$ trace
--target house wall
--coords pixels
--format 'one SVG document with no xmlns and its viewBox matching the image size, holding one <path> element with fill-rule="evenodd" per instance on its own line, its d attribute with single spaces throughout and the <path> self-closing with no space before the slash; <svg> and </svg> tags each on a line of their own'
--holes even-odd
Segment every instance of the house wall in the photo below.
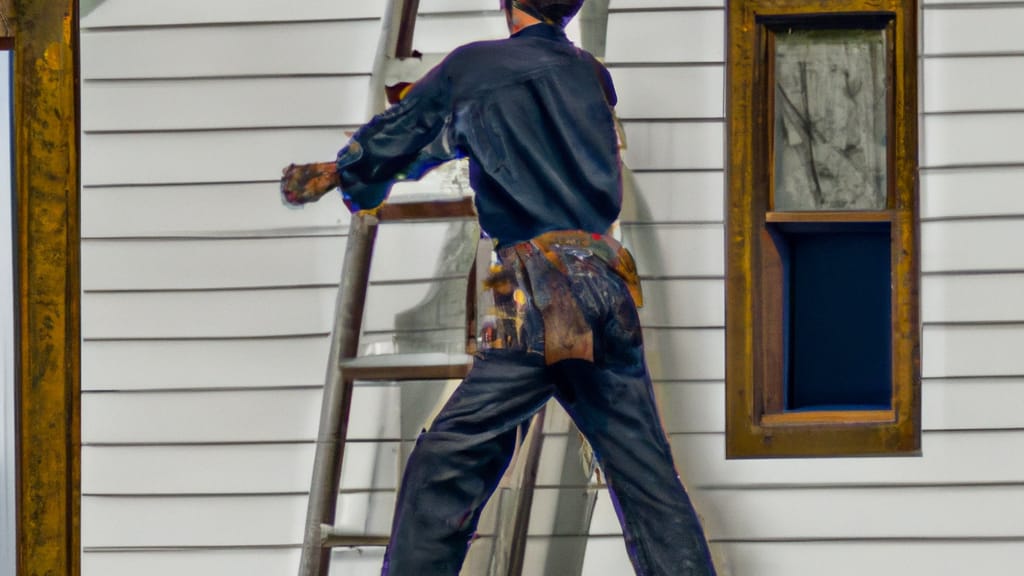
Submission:
<svg viewBox="0 0 1024 576">
<path fill-rule="evenodd" d="M 364 121 L 384 3 L 350 0 L 178 1 L 108 0 L 90 5 L 82 20 L 83 220 L 82 268 L 83 372 L 82 530 L 84 575 L 151 574 L 280 574 L 297 567 L 334 298 L 347 225 L 346 210 L 335 195 L 299 211 L 282 208 L 276 190 L 281 167 L 293 162 L 330 159 L 348 131 Z M 717 558 L 735 576 L 882 574 L 1014 574 L 1024 559 L 1024 467 L 1014 450 L 1024 441 L 1024 326 L 1022 242 L 1024 149 L 1012 138 L 1024 129 L 1022 89 L 1024 4 L 1017 2 L 924 2 L 921 15 L 921 143 L 923 375 L 923 457 L 726 461 L 724 454 L 724 168 L 725 12 L 722 0 L 611 0 L 605 57 L 617 84 L 635 191 L 623 211 L 623 234 L 637 256 L 649 305 L 643 310 L 649 358 L 679 468 L 705 521 Z M 404 404 L 396 387 L 357 388 L 345 480 L 339 522 L 373 534 L 386 530 L 397 472 L 394 457 L 411 438 L 392 407 Z M 379 348 L 395 344 L 395 312 L 429 295 L 450 228 L 430 226 L 382 231 L 366 328 Z M 415 48 L 440 53 L 464 41 L 502 34 L 504 23 L 490 0 L 422 0 Z M 550 545 L 575 535 L 555 519 L 564 450 L 571 440 L 561 416 L 551 416 L 531 523 L 527 573 L 541 573 Z M 630 573 L 614 513 L 604 492 L 599 494 L 583 564 L 587 575 Z M 380 550 L 337 552 L 335 567 L 360 576 L 378 571 Z"/>
</svg>

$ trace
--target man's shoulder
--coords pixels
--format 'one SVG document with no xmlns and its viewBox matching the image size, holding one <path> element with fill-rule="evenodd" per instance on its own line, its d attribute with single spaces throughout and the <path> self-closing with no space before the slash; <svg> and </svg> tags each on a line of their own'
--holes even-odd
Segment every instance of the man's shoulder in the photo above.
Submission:
<svg viewBox="0 0 1024 576">
<path fill-rule="evenodd" d="M 450 52 L 446 59 L 447 62 L 460 63 L 466 61 L 475 61 L 476 59 L 489 57 L 506 49 L 509 44 L 509 38 L 485 40 L 476 41 L 461 45 Z"/>
</svg>

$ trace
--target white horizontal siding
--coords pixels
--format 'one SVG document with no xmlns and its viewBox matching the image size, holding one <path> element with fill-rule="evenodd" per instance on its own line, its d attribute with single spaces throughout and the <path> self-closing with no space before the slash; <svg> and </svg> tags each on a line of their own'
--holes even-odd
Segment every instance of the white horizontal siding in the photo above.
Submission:
<svg viewBox="0 0 1024 576">
<path fill-rule="evenodd" d="M 1018 352 L 1024 349 L 1024 324 L 991 325 L 926 325 L 923 331 L 922 373 L 925 378 L 963 377 L 1024 376 L 1024 356 Z"/>
<path fill-rule="evenodd" d="M 625 10 L 670 8 L 712 8 L 716 7 L 721 8 L 724 4 L 723 0 L 610 0 L 609 5 L 610 11 Z"/>
<path fill-rule="evenodd" d="M 83 34 L 81 44 L 83 79 L 150 79 L 314 74 L 367 74 L 371 73 L 381 22 L 371 19 L 353 21 L 278 23 L 238 25 L 92 31 Z"/>
<path fill-rule="evenodd" d="M 303 492 L 308 490 L 312 472 L 315 444 L 311 441 L 304 443 L 193 445 L 187 444 L 159 445 L 88 446 L 83 449 L 84 471 L 90 472 L 82 478 L 82 493 L 93 495 L 258 494 Z M 397 442 L 350 442 L 347 446 L 341 486 L 344 490 L 395 489 L 398 485 L 396 473 L 399 446 Z M 383 473 L 367 477 L 364 462 L 374 462 L 379 452 L 383 452 L 393 465 Z M 136 470 L 131 476 L 120 472 L 126 469 Z"/>
<path fill-rule="evenodd" d="M 316 388 L 298 389 L 150 392 L 130 394 L 96 393 L 82 395 L 82 440 L 84 444 L 243 442 L 309 441 L 315 439 L 320 409 L 320 390 Z M 381 418 L 381 409 L 397 406 L 398 388 L 386 386 L 358 386 L 353 395 L 353 405 L 359 408 L 352 411 L 349 427 L 349 437 L 353 439 L 396 438 L 399 434 L 395 418 Z"/>
<path fill-rule="evenodd" d="M 623 236 L 627 244 L 634 253 L 641 276 L 648 277 L 722 276 L 724 272 L 724 254 L 720 251 L 724 238 L 723 226 L 718 224 L 666 224 L 651 226 L 623 226 Z"/>
<path fill-rule="evenodd" d="M 653 221 L 674 222 L 724 222 L 724 172 L 714 171 L 712 172 L 649 172 L 632 174 L 637 195 L 625 197 L 621 219 L 624 224 Z"/>
<path fill-rule="evenodd" d="M 264 238 L 175 240 L 169 239 L 98 241 L 85 241 L 82 248 L 83 273 L 82 284 L 85 291 L 110 290 L 213 289 L 277 286 L 296 286 L 337 284 L 346 242 L 344 237 L 332 235 L 289 238 Z"/>
<path fill-rule="evenodd" d="M 939 487 L 855 488 L 752 490 L 721 489 L 705 492 L 705 520 L 715 540 L 803 539 L 808 540 L 873 538 L 1024 538 L 1024 497 L 1024 489 L 1019 486 Z"/>
<path fill-rule="evenodd" d="M 614 65 L 629 63 L 649 64 L 662 63 L 724 63 L 724 12 L 721 8 L 700 11 L 615 12 L 609 13 L 606 59 L 609 64 Z M 671 42 L 664 41 L 671 38 Z"/>
<path fill-rule="evenodd" d="M 414 38 L 414 48 L 425 54 L 446 53 L 461 45 L 475 41 L 503 38 L 509 36 L 504 16 L 494 4 L 486 15 L 476 13 L 448 15 L 444 14 L 433 16 L 423 15 L 423 7 L 420 11 L 421 17 L 417 20 Z"/>
<path fill-rule="evenodd" d="M 364 121 L 370 82 L 369 76 L 355 76 L 338 76 L 255 78 L 176 80 L 136 80 L 113 82 L 87 82 L 82 88 L 82 106 L 90 111 L 83 121 L 83 131 L 113 131 L 195 130 L 264 127 L 285 127 L 354 125 Z"/>
<path fill-rule="evenodd" d="M 313 162 L 333 159 L 335 151 L 345 142 L 340 128 L 282 128 L 208 132 L 197 134 L 188 132 L 138 133 L 128 135 L 117 133 L 87 134 L 83 160 L 82 178 L 85 186 L 230 183 L 279 180 L 283 168 L 294 162 Z"/>
<path fill-rule="evenodd" d="M 921 175 L 921 205 L 923 219 L 998 216 L 1024 216 L 1024 195 L 1018 192 L 1024 188 L 1024 166 L 1018 167 L 969 167 L 953 170 L 924 171 Z"/>
<path fill-rule="evenodd" d="M 1024 52 L 1024 39 L 1017 32 L 1024 24 L 1024 7 L 1013 5 L 1002 7 L 996 4 L 965 9 L 938 9 L 924 10 L 922 30 L 923 36 L 923 51 L 927 55 L 1005 53 Z"/>
<path fill-rule="evenodd" d="M 1024 245 L 1024 218 L 1013 219 L 927 222 L 921 225 L 922 255 L 922 271 L 926 273 L 943 272 L 1008 271 L 1024 271 L 1024 254 L 1020 251 L 1006 248 Z"/>
<path fill-rule="evenodd" d="M 725 329 L 704 328 L 692 329 L 655 329 L 647 328 L 644 332 L 646 355 L 652 376 L 656 380 L 696 380 L 700 381 L 715 380 L 724 380 L 725 366 Z M 666 410 L 673 410 L 670 405 Z"/>
<path fill-rule="evenodd" d="M 759 576 L 819 576 L 823 566 L 827 566 L 829 576 L 859 576 L 870 574 L 882 576 L 915 575 L 944 576 L 960 576 L 968 574 L 983 574 L 995 576 L 1014 576 L 1024 560 L 1024 546 L 1019 542 L 989 542 L 966 540 L 949 540 L 927 541 L 912 540 L 884 542 L 742 542 L 722 544 L 721 549 L 728 559 L 734 574 L 755 574 Z"/>
<path fill-rule="evenodd" d="M 212 3 L 201 0 L 183 0 L 171 3 L 160 0 L 102 0 L 83 10 L 81 26 L 85 28 L 103 28 L 200 24 L 237 24 L 242 14 L 246 22 L 270 22 L 326 20 L 382 17 L 384 10 L 384 3 L 362 2 L 347 0 L 306 0 L 300 4 L 287 0 L 222 0 Z"/>
<path fill-rule="evenodd" d="M 190 496 L 172 497 L 82 497 L 83 547 L 88 548 L 124 547 L 245 546 L 249 547 L 291 545 L 301 544 L 306 510 L 307 495 L 284 495 L 217 497 Z M 346 506 L 362 506 L 362 495 L 342 495 L 339 499 L 339 515 L 344 515 Z M 364 529 L 371 534 L 385 533 L 389 526 L 380 520 L 385 514 L 376 514 L 373 522 Z"/>
<path fill-rule="evenodd" d="M 82 386 L 85 391 L 117 391 L 183 389 L 210 389 L 219 388 L 313 386 L 322 384 L 328 360 L 329 337 L 323 334 L 311 337 L 207 340 L 194 339 L 170 341 L 146 340 L 84 341 L 82 345 Z"/>
<path fill-rule="evenodd" d="M 932 58 L 923 60 L 923 113 L 948 112 L 1012 110 L 1019 110 L 1023 107 L 1019 96 L 1023 81 L 1021 72 L 1024 68 L 1024 53 L 1017 55 L 992 57 Z"/>
<path fill-rule="evenodd" d="M 121 551 L 90 552 L 83 557 L 82 570 L 84 574 L 145 574 L 153 576 L 179 576 L 186 573 L 192 576 L 278 576 L 296 571 L 299 564 L 300 551 L 297 547 L 260 549 L 248 548 L 230 550 L 216 549 Z M 362 549 L 339 549 L 332 552 L 331 575 L 343 576 L 378 576 L 383 558 L 383 548 L 366 548 Z"/>
<path fill-rule="evenodd" d="M 622 155 L 630 168 L 637 171 L 682 169 L 699 170 L 721 170 L 724 165 L 724 124 L 720 121 L 694 121 L 654 122 L 632 121 L 623 123 L 627 147 Z"/>
<path fill-rule="evenodd" d="M 999 164 L 1024 164 L 1024 149 L 1018 145 L 1019 135 L 1024 128 L 1024 112 L 999 114 L 967 114 L 928 116 L 923 119 L 923 133 L 925 141 L 921 160 L 924 165 L 930 167 Z"/>
<path fill-rule="evenodd" d="M 922 320 L 926 323 L 941 323 L 962 322 L 979 323 L 1024 322 L 1024 299 L 1019 298 L 1024 291 L 1024 273 L 1008 274 L 984 274 L 960 276 L 927 276 L 922 280 L 921 293 Z"/>
<path fill-rule="evenodd" d="M 125 238 L 178 236 L 199 237 L 234 235 L 257 236 L 272 234 L 333 231 L 340 232 L 350 219 L 339 194 L 329 194 L 316 203 L 299 208 L 283 209 L 277 180 L 263 182 L 215 184 L 189 184 L 165 186 L 143 184 L 125 187 L 88 187 L 82 190 L 82 221 L 83 253 L 93 250 L 88 240 L 95 238 Z M 87 268 L 83 273 L 92 274 Z"/>
<path fill-rule="evenodd" d="M 760 460 L 756 459 L 725 460 L 725 433 L 675 434 L 671 438 L 677 466 L 690 487 L 696 491 L 699 504 L 705 488 L 731 487 L 752 490 L 772 487 L 889 486 L 900 485 L 908 487 L 935 485 L 1020 484 L 1024 479 L 1024 463 L 1014 458 L 1006 458 L 1001 455 L 1013 452 L 1024 439 L 1024 430 L 987 431 L 966 431 L 924 432 L 922 439 L 924 457 L 897 458 L 785 459 Z"/>
<path fill-rule="evenodd" d="M 619 117 L 624 120 L 679 118 L 712 118 L 719 119 L 724 116 L 724 64 L 712 65 L 646 68 L 642 67 L 624 67 L 612 68 L 611 72 L 619 100 L 616 110 Z M 653 89 L 651 82 L 657 82 L 657 89 Z"/>
</svg>

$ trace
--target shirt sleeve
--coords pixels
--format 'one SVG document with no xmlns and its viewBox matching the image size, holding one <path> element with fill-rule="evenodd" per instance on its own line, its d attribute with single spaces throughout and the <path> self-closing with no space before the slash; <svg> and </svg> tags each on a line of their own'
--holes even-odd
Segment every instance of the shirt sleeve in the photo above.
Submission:
<svg viewBox="0 0 1024 576">
<path fill-rule="evenodd" d="M 347 145 L 339 151 L 336 163 L 343 196 L 350 209 L 354 211 L 376 208 L 385 200 L 393 184 L 403 180 L 417 180 L 435 166 L 460 156 L 450 139 L 452 113 L 451 92 L 442 64 L 432 70 L 412 87 L 405 98 L 374 118 L 355 133 Z"/>
</svg>

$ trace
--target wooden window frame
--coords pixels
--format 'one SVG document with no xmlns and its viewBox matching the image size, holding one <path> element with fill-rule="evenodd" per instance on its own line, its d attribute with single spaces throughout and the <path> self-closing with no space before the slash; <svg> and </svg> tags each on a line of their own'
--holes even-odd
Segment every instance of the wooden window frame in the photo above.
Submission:
<svg viewBox="0 0 1024 576">
<path fill-rule="evenodd" d="M 728 3 L 728 149 L 726 321 L 726 436 L 728 458 L 920 454 L 920 376 L 919 241 L 917 173 L 917 0 L 734 0 Z M 820 28 L 855 27 L 858 22 L 886 20 L 888 96 L 888 203 L 885 211 L 849 212 L 770 212 L 773 185 L 774 91 L 770 89 L 774 57 L 771 29 L 789 25 Z M 769 232 L 769 223 L 843 221 L 890 222 L 892 286 L 892 410 L 785 412 L 782 399 L 782 349 L 777 343 L 782 330 L 782 266 Z"/>
<path fill-rule="evenodd" d="M 78 48 L 79 0 L 0 0 L 0 28 L 13 52 L 12 62 L 13 142 L 13 180 L 15 240 L 16 424 L 17 480 L 16 513 L 17 574 L 32 575 L 77 576 L 81 571 L 80 507 L 80 288 Z"/>
</svg>

